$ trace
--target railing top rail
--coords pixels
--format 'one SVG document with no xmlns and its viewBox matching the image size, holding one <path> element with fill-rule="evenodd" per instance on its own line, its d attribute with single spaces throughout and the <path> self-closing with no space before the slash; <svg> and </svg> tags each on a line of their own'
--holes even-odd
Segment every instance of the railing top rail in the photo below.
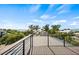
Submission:
<svg viewBox="0 0 79 59">
<path fill-rule="evenodd" d="M 27 36 L 14 43 L 9 46 L 6 46 L 5 48 L 0 51 L 0 55 L 4 53 L 6 51 L 10 49 L 16 45 L 24 40 L 25 40 L 29 37 L 33 35 L 31 34 Z"/>
</svg>

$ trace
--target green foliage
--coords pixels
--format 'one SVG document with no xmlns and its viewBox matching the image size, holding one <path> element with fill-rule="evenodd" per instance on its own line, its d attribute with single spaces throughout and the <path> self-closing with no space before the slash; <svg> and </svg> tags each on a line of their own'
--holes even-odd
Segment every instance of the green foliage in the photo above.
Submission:
<svg viewBox="0 0 79 59">
<path fill-rule="evenodd" d="M 10 44 L 11 44 L 19 40 L 25 36 L 29 35 L 30 31 L 21 32 L 21 31 L 14 30 L 8 29 L 6 32 L 8 33 L 6 34 L 0 38 L 0 44 L 7 44 L 5 45 Z"/>
<path fill-rule="evenodd" d="M 33 26 L 35 25 L 30 25 L 29 27 L 31 31 L 33 31 L 35 27 Z"/>
<path fill-rule="evenodd" d="M 41 28 L 38 26 L 40 25 L 31 25 L 29 26 L 30 30 L 30 34 L 34 34 L 34 29 L 36 31 Z"/>
<path fill-rule="evenodd" d="M 39 25 L 35 25 L 34 28 L 37 32 L 38 29 L 40 29 Z"/>
<path fill-rule="evenodd" d="M 79 41 L 72 40 L 71 43 L 71 44 L 75 46 L 79 46 Z"/>
<path fill-rule="evenodd" d="M 25 36 L 23 33 L 17 32 L 19 33 L 13 33 L 15 34 L 11 33 L 8 33 L 3 36 L 1 40 L 1 44 L 7 44 L 5 45 L 10 44 L 11 44 L 17 41 Z"/>
<path fill-rule="evenodd" d="M 52 25 L 51 28 L 52 26 L 51 32 L 54 34 L 59 31 L 60 25 Z"/>
<path fill-rule="evenodd" d="M 31 29 L 23 32 L 15 30 L 10 30 L 12 29 L 4 30 L 8 33 L 6 34 L 0 38 L 0 44 L 7 44 L 5 45 L 10 44 L 11 44 L 19 40 L 25 36 L 30 35 L 28 34 L 33 34 L 35 29 L 36 31 L 40 28 L 39 27 L 38 25 L 30 25 L 29 28 Z M 49 36 L 60 38 L 58 39 L 64 40 L 65 38 L 65 42 L 66 41 L 73 45 L 79 46 L 79 42 L 74 39 L 72 39 L 72 36 L 74 36 L 74 33 L 72 31 L 68 33 L 64 32 L 60 32 L 59 29 L 61 26 L 59 25 L 54 25 L 50 26 L 53 28 L 50 29 L 48 24 L 44 25 L 46 26 L 43 26 L 42 30 L 43 30 L 49 33 L 51 35 Z"/>
<path fill-rule="evenodd" d="M 47 32 L 49 31 L 49 25 L 47 23 L 44 27 L 43 25 L 43 30 Z"/>
<path fill-rule="evenodd" d="M 30 30 L 26 30 L 28 31 L 24 31 L 23 34 L 26 36 L 32 33 Z"/>
<path fill-rule="evenodd" d="M 49 34 L 54 34 L 52 29 L 49 29 Z"/>
<path fill-rule="evenodd" d="M 65 41 L 75 46 L 79 46 L 79 41 L 77 41 L 74 39 L 72 39 L 72 36 L 74 36 L 74 33 L 72 32 L 67 33 L 63 32 L 52 32 L 54 31 L 51 31 L 55 29 L 50 29 L 49 32 L 52 37 L 56 37 L 62 40 L 66 39 L 65 40 Z M 57 30 L 56 29 L 56 31 L 57 31 Z"/>
</svg>

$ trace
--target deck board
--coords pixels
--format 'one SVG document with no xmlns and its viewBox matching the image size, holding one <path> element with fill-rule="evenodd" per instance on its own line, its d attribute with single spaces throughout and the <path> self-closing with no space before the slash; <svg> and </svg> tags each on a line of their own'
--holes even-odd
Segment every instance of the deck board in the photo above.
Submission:
<svg viewBox="0 0 79 59">
<path fill-rule="evenodd" d="M 79 56 L 79 46 L 75 47 L 66 47 L 73 51 L 77 53 Z"/>
<path fill-rule="evenodd" d="M 49 47 L 54 51 L 55 55 L 78 55 L 65 47 Z"/>
<path fill-rule="evenodd" d="M 63 47 L 63 41 L 59 39 L 53 37 L 49 37 L 49 40 L 50 50 L 47 46 L 47 36 L 34 36 L 33 43 L 33 48 L 32 55 L 55 55 L 53 54 L 58 55 L 79 55 L 75 53 L 76 52 L 79 53 L 79 47 Z M 70 44 L 66 43 L 67 46 L 72 46 Z M 72 51 L 76 51 L 74 52 Z"/>
<path fill-rule="evenodd" d="M 33 50 L 32 55 L 54 55 L 48 47 L 44 46 L 37 46 L 39 47 L 36 46 L 32 48 L 34 49 Z"/>
</svg>

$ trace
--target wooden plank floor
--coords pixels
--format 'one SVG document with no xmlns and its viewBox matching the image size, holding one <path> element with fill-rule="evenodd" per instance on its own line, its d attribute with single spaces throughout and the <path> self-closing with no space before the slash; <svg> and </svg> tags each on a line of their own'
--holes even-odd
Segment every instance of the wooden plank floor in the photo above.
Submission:
<svg viewBox="0 0 79 59">
<path fill-rule="evenodd" d="M 32 55 L 54 55 L 48 47 L 44 46 L 40 46 L 36 47 L 37 46 L 33 47 L 33 50 Z"/>
<path fill-rule="evenodd" d="M 79 46 L 75 47 L 66 47 L 68 48 L 72 51 L 78 54 L 79 56 Z"/>
<path fill-rule="evenodd" d="M 50 48 L 47 47 L 47 37 L 45 36 L 34 36 L 33 43 L 33 48 L 32 55 L 55 55 L 53 54 L 58 55 L 78 55 L 79 51 L 79 47 L 63 47 L 63 41 L 60 40 L 56 38 L 49 37 L 50 42 L 49 40 L 50 44 Z M 66 44 L 69 45 L 71 44 Z M 76 52 L 78 53 L 75 53 Z"/>
<path fill-rule="evenodd" d="M 36 46 L 47 46 L 48 40 L 47 41 L 47 36 L 34 36 L 33 39 L 34 37 L 33 41 L 33 45 Z M 49 37 L 49 45 L 52 46 L 63 46 L 63 41 L 54 37 Z M 67 46 L 72 46 L 70 44 L 66 43 L 64 44 Z"/>
<path fill-rule="evenodd" d="M 72 48 L 72 47 L 68 47 L 66 48 L 66 47 L 50 47 L 50 49 L 47 47 L 46 46 L 35 46 L 35 47 L 33 47 L 32 55 L 79 55 L 79 47 L 74 47 Z M 70 48 L 70 49 L 67 48 Z M 72 49 L 72 50 L 69 50 Z"/>
<path fill-rule="evenodd" d="M 50 47 L 52 51 L 53 50 L 55 54 L 56 55 L 78 55 L 76 53 L 72 51 L 65 47 Z"/>
</svg>

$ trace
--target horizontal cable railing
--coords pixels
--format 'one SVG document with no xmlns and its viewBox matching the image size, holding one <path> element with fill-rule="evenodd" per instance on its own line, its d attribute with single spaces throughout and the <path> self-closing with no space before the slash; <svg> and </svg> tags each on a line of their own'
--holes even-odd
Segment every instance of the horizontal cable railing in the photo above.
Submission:
<svg viewBox="0 0 79 59">
<path fill-rule="evenodd" d="M 0 55 L 28 55 L 32 53 L 33 43 L 33 35 L 31 34 L 27 36 L 16 42 L 11 45 L 12 46 L 7 47 L 4 49 L 0 51 Z"/>
<path fill-rule="evenodd" d="M 55 46 L 59 47 L 57 46 L 70 47 L 79 47 L 79 38 L 75 36 L 67 36 L 63 38 L 62 36 L 59 37 L 53 36 L 52 37 L 49 33 L 47 36 L 47 41 L 48 39 L 47 43 L 48 41 L 48 46 Z"/>
</svg>

